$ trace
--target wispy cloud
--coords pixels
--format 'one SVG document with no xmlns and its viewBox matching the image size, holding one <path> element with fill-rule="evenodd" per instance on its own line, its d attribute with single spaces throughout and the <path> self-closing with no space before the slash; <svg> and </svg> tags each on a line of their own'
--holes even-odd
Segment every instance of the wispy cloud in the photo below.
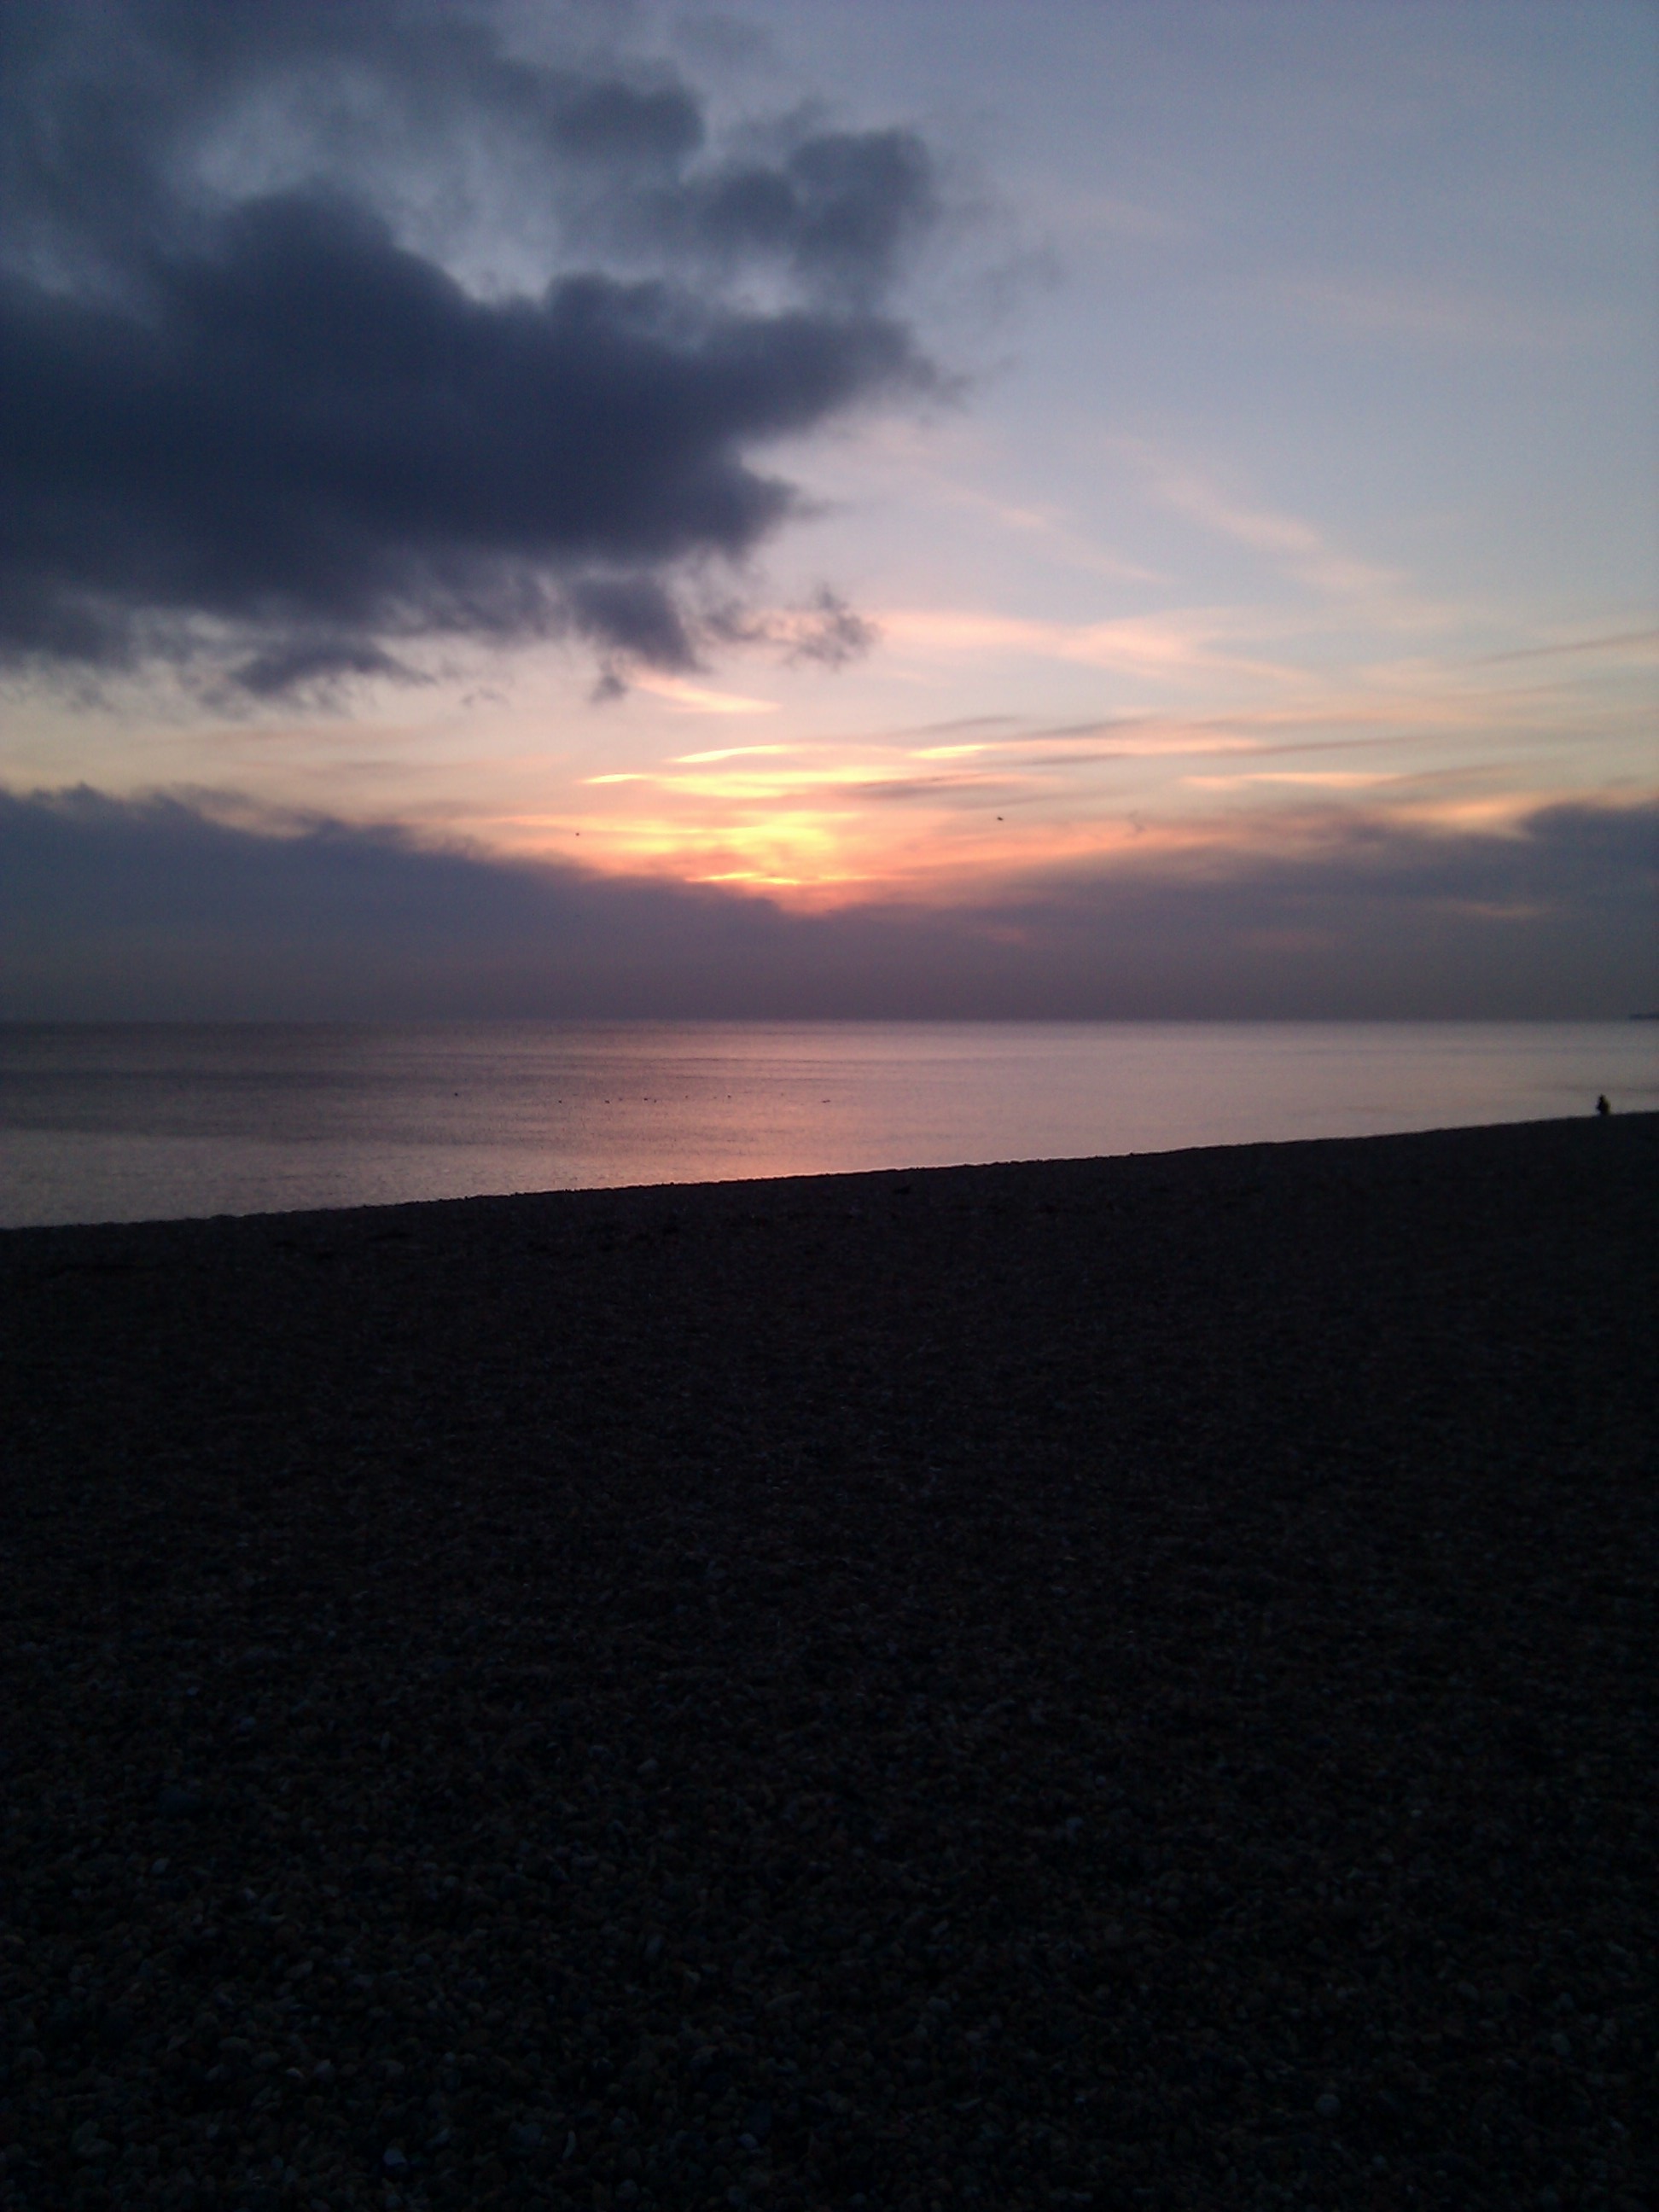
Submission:
<svg viewBox="0 0 1659 2212">
<path fill-rule="evenodd" d="M 1006 615 L 990 610 L 915 607 L 884 611 L 882 629 L 896 645 L 962 657 L 1019 656 L 1053 660 L 1133 675 L 1170 678 L 1223 674 L 1259 680 L 1296 683 L 1302 674 L 1294 665 L 1228 649 L 1217 641 L 1237 619 L 1233 611 L 1192 610 L 1162 615 L 1121 617 L 1086 623 Z"/>
<path fill-rule="evenodd" d="M 946 502 L 992 518 L 1004 530 L 1022 538 L 1036 541 L 1048 554 L 1079 572 L 1124 584 L 1169 584 L 1168 574 L 1103 544 L 1080 529 L 1063 511 L 1051 507 L 1038 507 L 1009 501 L 967 484 L 936 477 L 934 489 Z"/>
<path fill-rule="evenodd" d="M 681 710 L 701 714 L 744 715 L 778 712 L 778 702 L 717 690 L 653 672 L 635 671 L 630 678 L 633 686 L 663 699 Z"/>
<path fill-rule="evenodd" d="M 1288 281 L 1279 289 L 1283 300 L 1329 325 L 1365 338 L 1384 337 L 1419 343 L 1556 351 L 1601 343 L 1608 334 L 1611 319 L 1603 312 L 1571 309 L 1557 301 L 1519 301 L 1425 285 L 1310 278 Z"/>
<path fill-rule="evenodd" d="M 1079 242 L 1103 238 L 1164 246 L 1197 236 L 1200 228 L 1193 220 L 1170 209 L 1109 192 L 1078 190 L 1075 186 L 1052 179 L 1033 187 L 1034 207 L 1045 223 L 1066 238 Z"/>
<path fill-rule="evenodd" d="M 1150 760 L 1260 750 L 1260 741 L 1230 726 L 1221 727 L 1199 718 L 1176 722 L 1136 717 L 1037 730 L 964 747 L 926 748 L 913 757 L 927 759 L 988 754 L 1034 765 L 1079 765 L 1108 761 Z"/>
<path fill-rule="evenodd" d="M 1371 787 L 1400 781 L 1395 776 L 1382 771 L 1249 771 L 1228 775 L 1188 775 L 1182 779 L 1189 787 L 1211 789 L 1240 788 L 1257 785 L 1303 786 L 1335 790 Z"/>
<path fill-rule="evenodd" d="M 783 744 L 758 744 L 723 748 L 677 756 L 674 763 L 678 765 L 699 765 L 716 763 L 743 756 L 785 755 L 798 748 Z"/>
<path fill-rule="evenodd" d="M 1592 655 L 1613 657 L 1644 666 L 1659 661 L 1659 627 L 1571 639 L 1480 655 L 1469 665 L 1494 665 L 1510 662 Z"/>
<path fill-rule="evenodd" d="M 1336 599 L 1371 599 L 1398 590 L 1402 580 L 1393 570 L 1358 558 L 1330 544 L 1326 533 L 1303 517 L 1246 501 L 1226 493 L 1203 472 L 1189 465 L 1168 464 L 1146 447 L 1129 446 L 1147 471 L 1157 495 L 1164 503 L 1218 535 L 1272 556 L 1285 574 Z"/>
</svg>

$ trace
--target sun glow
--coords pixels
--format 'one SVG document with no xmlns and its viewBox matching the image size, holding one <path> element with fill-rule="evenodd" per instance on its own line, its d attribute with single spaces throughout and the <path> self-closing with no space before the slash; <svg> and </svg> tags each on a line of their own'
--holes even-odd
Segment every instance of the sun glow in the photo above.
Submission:
<svg viewBox="0 0 1659 2212">
<path fill-rule="evenodd" d="M 1551 690 L 1516 686 L 1506 671 L 1435 661 L 1413 656 L 1264 688 L 1209 672 L 1206 698 L 1183 710 L 1113 678 L 1091 712 L 1045 720 L 993 711 L 964 722 L 793 733 L 768 742 L 679 750 L 670 719 L 681 702 L 650 693 L 624 719 L 594 725 L 611 759 L 571 760 L 564 811 L 528 752 L 514 774 L 544 781 L 521 808 L 477 825 L 486 842 L 590 868 L 752 890 L 804 908 L 875 897 L 934 900 L 1078 866 L 1142 866 L 1153 855 L 1251 854 L 1333 834 L 1340 823 L 1407 824 L 1431 834 L 1505 829 L 1547 798 L 1560 745 L 1559 700 Z M 1608 729 L 1629 732 L 1632 789 L 1641 781 L 1633 702 L 1610 700 Z M 1063 652 L 1073 630 L 1021 622 L 989 627 Z M 1122 639 L 1121 625 L 1092 625 L 1083 634 Z M 1172 619 L 1166 637 L 1193 627 Z"/>
</svg>

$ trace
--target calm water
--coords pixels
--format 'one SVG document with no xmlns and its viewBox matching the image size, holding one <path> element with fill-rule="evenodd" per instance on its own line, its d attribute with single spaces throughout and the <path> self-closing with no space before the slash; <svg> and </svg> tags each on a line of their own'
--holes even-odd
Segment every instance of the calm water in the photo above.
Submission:
<svg viewBox="0 0 1659 2212">
<path fill-rule="evenodd" d="M 1659 1024 L 538 1024 L 438 1026 L 0 1026 L 0 1225 L 183 1217 L 529 1191 L 1100 1154 L 1546 1118 L 1588 1113 L 1601 1091 L 1625 1111 L 1659 1106 Z"/>
</svg>

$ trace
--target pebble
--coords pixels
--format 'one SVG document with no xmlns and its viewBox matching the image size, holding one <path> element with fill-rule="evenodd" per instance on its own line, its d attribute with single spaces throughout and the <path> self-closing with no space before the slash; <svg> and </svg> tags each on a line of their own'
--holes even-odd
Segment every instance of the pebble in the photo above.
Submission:
<svg viewBox="0 0 1659 2212">
<path fill-rule="evenodd" d="M 747 1224 L 753 1196 L 679 1192 L 674 1247 L 592 1225 L 651 1213 L 648 1192 L 424 1208 L 421 1263 L 339 1223 L 337 1274 L 300 1273 L 257 1220 L 0 1236 L 0 1326 L 31 1419 L 8 1440 L 8 1794 L 23 1815 L 0 1835 L 0 2134 L 8 2212 L 507 2206 L 1027 2207 L 1155 2203 L 1178 2175 L 1184 2212 L 1293 2203 L 1507 2211 L 1599 2166 L 1617 2207 L 1643 2172 L 1650 1982 L 1634 1790 L 1653 1650 L 1654 1495 L 1640 1473 L 1652 1256 L 1651 1130 L 1627 1116 L 1589 1165 L 1555 1127 L 1039 1168 L 930 1171 L 849 1224 L 824 1184 L 780 1184 L 769 1200 L 790 1241 Z M 62 1249 L 154 1251 L 140 1302 L 115 1273 L 44 1273 Z"/>
</svg>

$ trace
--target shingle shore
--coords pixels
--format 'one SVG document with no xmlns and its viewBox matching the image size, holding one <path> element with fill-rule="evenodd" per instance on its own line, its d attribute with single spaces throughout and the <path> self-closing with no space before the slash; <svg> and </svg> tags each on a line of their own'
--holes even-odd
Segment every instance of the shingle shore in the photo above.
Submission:
<svg viewBox="0 0 1659 2212">
<path fill-rule="evenodd" d="M 1654 1370 L 1659 1115 L 1351 1142 L 3 1235 L 3 1843 L 0 1844 L 0 2202 L 12 2212 L 111 2206 L 1050 2207 L 1656 2207 Z"/>
</svg>

